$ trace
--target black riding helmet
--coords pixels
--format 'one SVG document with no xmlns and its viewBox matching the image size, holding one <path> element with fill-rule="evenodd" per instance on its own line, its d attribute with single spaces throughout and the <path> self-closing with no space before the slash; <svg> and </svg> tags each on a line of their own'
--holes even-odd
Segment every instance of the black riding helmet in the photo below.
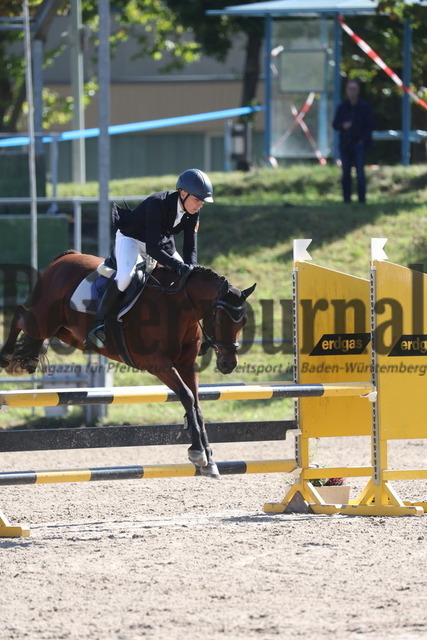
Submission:
<svg viewBox="0 0 427 640">
<path fill-rule="evenodd" d="M 176 186 L 177 190 L 184 190 L 189 194 L 205 202 L 212 203 L 213 201 L 213 186 L 207 174 L 198 169 L 188 169 L 181 174 L 178 178 Z"/>
</svg>

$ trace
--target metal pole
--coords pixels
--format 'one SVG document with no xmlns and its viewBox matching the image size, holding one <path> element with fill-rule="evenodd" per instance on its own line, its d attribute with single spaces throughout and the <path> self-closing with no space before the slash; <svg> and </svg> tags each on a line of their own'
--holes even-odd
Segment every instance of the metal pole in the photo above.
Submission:
<svg viewBox="0 0 427 640">
<path fill-rule="evenodd" d="M 73 241 L 75 251 L 81 252 L 82 246 L 82 240 L 81 236 L 82 226 L 82 207 L 81 200 L 75 199 L 73 203 L 73 219 L 74 243 Z"/>
<path fill-rule="evenodd" d="M 26 69 L 25 77 L 26 83 L 26 93 L 28 108 L 29 166 L 30 192 L 31 206 L 31 249 L 32 285 L 34 285 L 37 277 L 38 265 L 38 258 L 37 249 L 38 245 L 37 238 L 37 193 L 36 172 L 35 149 L 34 120 L 34 109 L 33 96 L 32 73 L 31 38 L 30 33 L 30 22 L 28 4 L 28 0 L 23 0 L 24 38 Z"/>
<path fill-rule="evenodd" d="M 272 35 L 272 19 L 270 15 L 265 16 L 265 122 L 264 153 L 266 160 L 271 156 L 271 135 L 272 113 L 272 80 L 271 65 Z"/>
<path fill-rule="evenodd" d="M 71 21 L 71 81 L 73 101 L 73 117 L 72 119 L 73 129 L 81 131 L 85 128 L 84 105 L 83 96 L 84 78 L 82 38 L 81 0 L 72 0 L 70 13 Z M 81 184 L 85 183 L 86 178 L 85 153 L 85 138 L 79 138 L 72 141 L 72 173 L 73 181 Z"/>
<path fill-rule="evenodd" d="M 231 139 L 232 123 L 230 119 L 225 122 L 224 135 L 224 172 L 231 172 L 232 168 L 231 165 L 232 143 Z"/>
<path fill-rule="evenodd" d="M 51 182 L 52 190 L 52 198 L 56 200 L 57 194 L 58 183 L 59 177 L 58 172 L 59 164 L 59 160 L 58 135 L 53 135 L 52 140 L 50 151 L 51 155 L 50 160 Z"/>
<path fill-rule="evenodd" d="M 98 224 L 98 255 L 105 256 L 109 255 L 111 242 L 110 233 L 110 215 L 109 192 L 110 166 L 110 139 L 108 129 L 110 122 L 110 50 L 109 46 L 110 28 L 110 5 L 109 0 L 99 0 L 99 32 L 98 65 L 99 98 L 98 110 L 99 126 L 100 132 L 98 142 L 99 203 Z M 97 385 L 106 386 L 106 358 L 99 354 L 98 363 L 99 367 Z M 106 406 L 98 406 L 95 413 L 97 421 L 101 421 L 107 414 Z"/>
<path fill-rule="evenodd" d="M 403 92 L 402 101 L 402 125 L 401 157 L 403 166 L 409 166 L 411 157 L 410 137 L 411 127 L 411 97 L 405 92 Z M 410 20 L 406 19 L 403 27 L 404 31 L 403 46 L 403 83 L 407 86 L 411 84 L 412 66 L 412 26 Z"/>
<path fill-rule="evenodd" d="M 341 100 L 341 90 L 342 84 L 341 69 L 342 47 L 342 30 L 337 18 L 334 22 L 334 66 L 333 89 L 333 105 L 334 115 Z M 340 158 L 339 145 L 339 136 L 338 132 L 334 130 L 333 139 L 333 156 L 334 160 L 338 160 Z"/>
<path fill-rule="evenodd" d="M 58 143 L 58 138 L 59 134 L 51 134 L 52 138 L 52 142 L 50 143 L 49 154 L 50 178 L 51 185 L 52 189 L 52 201 L 48 209 L 47 213 L 53 215 L 58 212 L 58 205 L 56 201 L 57 196 L 58 176 L 58 158 L 59 154 Z"/>
<path fill-rule="evenodd" d="M 322 49 L 324 52 L 325 57 L 323 89 L 320 94 L 318 117 L 318 145 L 323 157 L 327 157 L 329 152 L 328 145 L 328 132 L 329 128 L 328 123 L 328 94 L 329 80 L 328 75 L 329 69 L 327 49 L 329 45 L 328 38 L 328 22 L 326 18 L 321 18 L 320 29 L 320 38 Z"/>
<path fill-rule="evenodd" d="M 104 257 L 109 254 L 111 241 L 110 236 L 110 217 L 109 194 L 110 164 L 110 140 L 108 130 L 110 119 L 110 52 L 109 48 L 110 26 L 110 9 L 109 0 L 99 0 L 99 36 L 98 59 L 99 102 L 98 108 L 99 127 L 100 131 L 98 144 L 99 203 L 98 226 L 98 254 Z"/>
<path fill-rule="evenodd" d="M 32 58 L 34 105 L 34 125 L 36 133 L 41 133 L 43 130 L 43 41 L 40 39 L 35 39 L 32 44 Z M 38 135 L 35 141 L 35 150 L 37 156 L 41 156 L 44 152 L 44 147 L 42 137 Z"/>
</svg>

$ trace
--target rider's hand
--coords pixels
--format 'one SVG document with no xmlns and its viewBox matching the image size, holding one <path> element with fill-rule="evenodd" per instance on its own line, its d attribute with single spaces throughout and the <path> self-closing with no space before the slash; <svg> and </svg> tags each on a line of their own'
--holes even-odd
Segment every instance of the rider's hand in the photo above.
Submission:
<svg viewBox="0 0 427 640">
<path fill-rule="evenodd" d="M 181 263 L 177 266 L 176 270 L 179 275 L 182 276 L 186 274 L 193 269 L 193 265 L 190 265 L 185 263 Z"/>
</svg>

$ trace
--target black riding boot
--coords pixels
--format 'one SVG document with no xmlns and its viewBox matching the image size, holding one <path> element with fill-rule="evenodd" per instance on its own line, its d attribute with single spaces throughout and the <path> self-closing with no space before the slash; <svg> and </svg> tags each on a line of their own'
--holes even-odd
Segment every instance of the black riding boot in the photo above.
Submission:
<svg viewBox="0 0 427 640">
<path fill-rule="evenodd" d="M 90 348 L 90 346 L 94 346 L 98 348 L 102 348 L 105 346 L 106 338 L 106 328 L 105 323 L 107 318 L 115 313 L 119 308 L 122 293 L 118 288 L 115 280 L 113 277 L 108 285 L 97 310 L 93 326 L 91 330 L 88 333 L 85 343 L 86 348 Z"/>
</svg>

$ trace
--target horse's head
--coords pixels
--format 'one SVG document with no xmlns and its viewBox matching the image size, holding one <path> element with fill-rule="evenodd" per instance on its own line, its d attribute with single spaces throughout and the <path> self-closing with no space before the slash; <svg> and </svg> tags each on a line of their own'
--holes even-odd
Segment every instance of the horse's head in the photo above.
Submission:
<svg viewBox="0 0 427 640">
<path fill-rule="evenodd" d="M 249 288 L 242 291 L 232 286 L 225 280 L 222 285 L 218 294 L 214 302 L 214 327 L 212 343 L 217 355 L 217 367 L 220 372 L 224 374 L 229 374 L 234 370 L 238 362 L 237 352 L 239 335 L 246 321 L 246 316 L 245 312 L 246 304 L 246 300 L 255 290 L 256 284 Z"/>
</svg>

